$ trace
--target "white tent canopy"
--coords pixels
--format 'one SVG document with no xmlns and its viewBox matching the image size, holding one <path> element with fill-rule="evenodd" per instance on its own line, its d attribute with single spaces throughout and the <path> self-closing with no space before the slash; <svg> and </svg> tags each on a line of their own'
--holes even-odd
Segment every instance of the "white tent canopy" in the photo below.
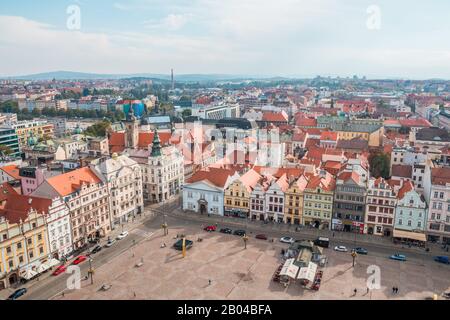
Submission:
<svg viewBox="0 0 450 320">
<path fill-rule="evenodd" d="M 300 268 L 300 270 L 298 274 L 297 279 L 306 280 L 310 281 L 310 282 L 314 281 L 315 276 L 317 271 L 317 264 L 313 263 L 314 262 L 309 262 L 308 266 Z"/>
<path fill-rule="evenodd" d="M 295 279 L 297 275 L 299 268 L 299 267 L 294 264 L 295 260 L 296 259 L 290 258 L 292 259 L 287 259 L 280 272 L 280 276 L 287 276 L 293 279 Z"/>
<path fill-rule="evenodd" d="M 29 269 L 25 271 L 21 274 L 21 278 L 22 278 L 26 280 L 28 280 L 32 278 L 38 274 L 38 273 L 30 269 Z"/>
</svg>

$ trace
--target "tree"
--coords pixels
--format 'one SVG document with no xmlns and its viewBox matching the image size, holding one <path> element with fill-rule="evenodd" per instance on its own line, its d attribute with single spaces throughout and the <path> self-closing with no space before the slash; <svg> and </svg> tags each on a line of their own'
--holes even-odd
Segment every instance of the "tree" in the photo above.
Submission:
<svg viewBox="0 0 450 320">
<path fill-rule="evenodd" d="M 105 137 L 106 135 L 107 129 L 110 127 L 111 123 L 107 120 L 103 120 L 103 121 L 98 122 L 93 125 L 89 127 L 85 130 L 84 134 L 88 136 L 101 137 Z"/>
<path fill-rule="evenodd" d="M 370 172 L 372 176 L 376 178 L 381 177 L 385 178 L 385 179 L 389 178 L 390 164 L 390 158 L 388 154 L 383 153 L 379 152 L 380 153 L 373 153 L 369 156 Z"/>
<path fill-rule="evenodd" d="M 9 146 L 5 145 L 0 145 L 0 155 L 6 156 L 10 155 L 13 151 L 12 150 Z"/>
<path fill-rule="evenodd" d="M 188 117 L 192 115 L 192 110 L 190 109 L 186 109 L 182 111 L 182 115 L 184 119 L 185 118 Z"/>
</svg>

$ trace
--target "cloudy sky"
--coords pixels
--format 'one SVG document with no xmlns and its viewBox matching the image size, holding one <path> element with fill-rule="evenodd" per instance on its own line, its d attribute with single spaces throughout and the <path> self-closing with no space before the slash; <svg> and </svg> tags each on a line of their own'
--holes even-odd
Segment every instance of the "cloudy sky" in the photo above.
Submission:
<svg viewBox="0 0 450 320">
<path fill-rule="evenodd" d="M 100 73 L 169 73 L 172 67 L 176 73 L 216 73 L 258 75 L 302 76 L 326 75 L 379 77 L 426 78 L 450 78 L 450 1 L 445 0 L 258 0 L 16 0 L 12 1 L 0 1 L 0 76 L 19 75 L 60 70 Z"/>
</svg>

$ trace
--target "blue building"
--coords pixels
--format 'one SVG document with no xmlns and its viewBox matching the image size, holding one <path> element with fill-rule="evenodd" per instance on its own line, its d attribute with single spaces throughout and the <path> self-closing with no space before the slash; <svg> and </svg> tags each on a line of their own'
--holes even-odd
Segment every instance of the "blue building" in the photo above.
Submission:
<svg viewBox="0 0 450 320">
<path fill-rule="evenodd" d="M 395 212 L 395 222 L 394 229 L 415 232 L 424 232 L 425 230 L 427 218 L 426 213 L 426 202 L 423 196 L 420 195 L 415 189 L 411 181 L 405 181 L 398 193 L 398 197 L 397 206 Z"/>
</svg>

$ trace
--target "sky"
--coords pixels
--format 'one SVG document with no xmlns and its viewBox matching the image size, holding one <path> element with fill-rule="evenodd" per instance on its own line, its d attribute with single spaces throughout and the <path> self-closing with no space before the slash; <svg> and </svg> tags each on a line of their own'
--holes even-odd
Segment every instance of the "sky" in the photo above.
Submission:
<svg viewBox="0 0 450 320">
<path fill-rule="evenodd" d="M 313 77 L 317 75 L 328 76 L 365 76 L 369 78 L 398 78 L 417 79 L 440 78 L 450 79 L 450 1 L 445 0 L 253 0 L 17 0 L 13 1 L 0 1 L 0 76 L 24 75 L 59 70 L 107 74 L 154 73 L 169 74 L 172 67 L 176 74 L 228 74 L 262 76 Z"/>
</svg>

